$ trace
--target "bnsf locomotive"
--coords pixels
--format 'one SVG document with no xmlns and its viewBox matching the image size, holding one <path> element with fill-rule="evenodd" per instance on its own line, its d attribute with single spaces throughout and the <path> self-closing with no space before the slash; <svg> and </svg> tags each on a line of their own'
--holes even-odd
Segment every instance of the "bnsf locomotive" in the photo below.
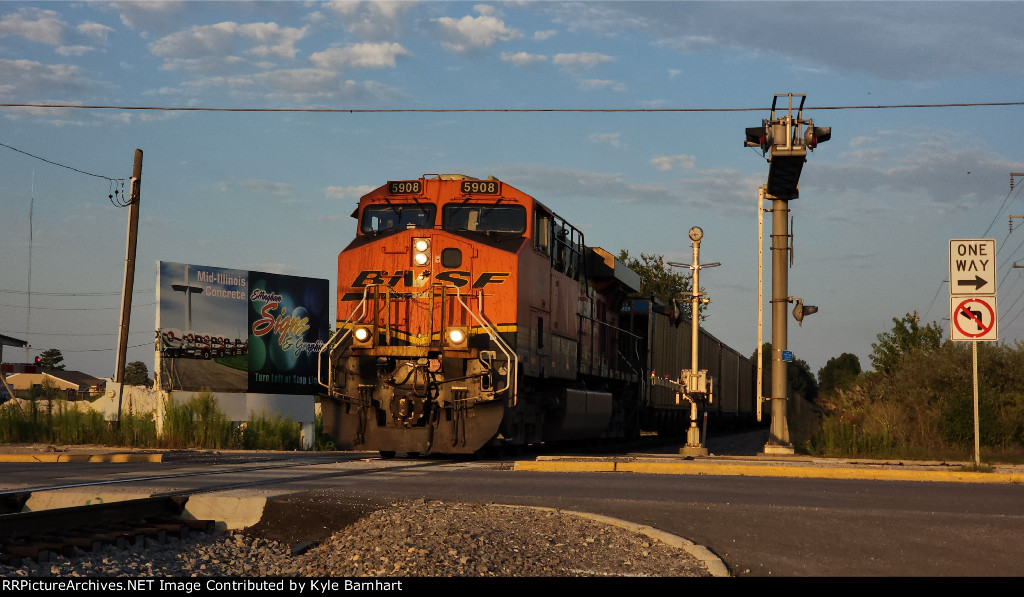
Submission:
<svg viewBox="0 0 1024 597">
<path fill-rule="evenodd" d="M 689 363 L 690 327 L 650 299 L 630 298 L 639 287 L 639 277 L 603 249 L 586 247 L 582 232 L 529 195 L 499 180 L 453 175 L 426 175 L 416 180 L 392 181 L 362 197 L 353 215 L 359 223 L 356 237 L 338 256 L 337 330 L 321 352 L 320 380 L 327 390 L 321 401 L 324 430 L 340 449 L 377 450 L 383 453 L 472 453 L 489 446 L 515 446 L 567 440 L 635 437 L 643 430 L 682 431 L 690 424 L 690 407 L 657 375 L 675 375 Z M 747 416 L 754 410 L 750 362 L 702 331 L 700 363 L 715 381 L 718 400 L 706 406 L 724 414 Z"/>
</svg>

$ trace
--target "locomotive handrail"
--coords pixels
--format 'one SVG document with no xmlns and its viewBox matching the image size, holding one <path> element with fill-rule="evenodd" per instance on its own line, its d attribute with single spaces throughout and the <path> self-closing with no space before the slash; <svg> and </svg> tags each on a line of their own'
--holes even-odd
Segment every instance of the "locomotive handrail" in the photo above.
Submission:
<svg viewBox="0 0 1024 597">
<path fill-rule="evenodd" d="M 506 372 L 506 386 L 494 393 L 499 393 L 508 390 L 518 378 L 518 356 L 507 343 L 503 340 L 495 329 L 485 320 L 482 311 L 479 316 L 474 312 L 470 308 L 461 298 L 461 293 L 458 287 L 453 285 L 455 289 L 455 298 L 480 326 L 486 330 L 488 334 L 498 347 L 505 355 L 509 362 L 513 364 L 511 370 Z M 511 406 L 516 406 L 517 400 L 517 392 L 514 387 L 511 392 L 512 400 Z M 482 301 L 482 290 L 481 293 L 480 291 Z"/>
<path fill-rule="evenodd" d="M 362 298 L 342 327 L 336 331 L 325 345 L 321 349 L 318 353 L 318 372 L 317 379 L 319 384 L 330 391 L 333 387 L 333 367 L 328 369 L 329 377 L 326 385 L 322 380 L 322 368 L 323 354 L 326 350 L 329 356 L 335 345 L 340 344 L 354 329 L 347 326 L 356 316 L 357 312 L 362 308 L 363 310 L 359 317 L 365 316 L 365 308 L 369 287 L 364 287 Z"/>
</svg>

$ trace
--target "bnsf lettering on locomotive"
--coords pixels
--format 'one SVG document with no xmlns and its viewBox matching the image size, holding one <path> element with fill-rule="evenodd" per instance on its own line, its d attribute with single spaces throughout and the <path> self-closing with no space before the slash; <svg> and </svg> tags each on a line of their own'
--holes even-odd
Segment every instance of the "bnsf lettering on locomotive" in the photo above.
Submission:
<svg viewBox="0 0 1024 597">
<path fill-rule="evenodd" d="M 442 282 L 449 282 L 455 286 L 460 288 L 466 286 L 469 282 L 471 274 L 467 271 L 446 271 L 437 275 L 435 279 Z"/>
<path fill-rule="evenodd" d="M 499 190 L 498 182 L 494 181 L 462 181 L 461 186 L 461 193 L 496 194 L 500 191 Z"/>
<path fill-rule="evenodd" d="M 509 272 L 483 272 L 473 284 L 473 288 L 481 288 L 489 283 L 499 284 L 503 283 L 510 274 Z"/>
<path fill-rule="evenodd" d="M 416 194 L 421 192 L 421 181 L 393 181 L 388 183 L 388 194 Z"/>
<path fill-rule="evenodd" d="M 420 287 L 426 284 L 426 280 L 420 280 L 414 277 L 412 270 L 398 270 L 392 273 L 379 270 L 365 270 L 358 273 L 352 284 L 353 288 L 383 285 L 393 288 L 397 287 L 400 281 L 405 287 Z M 451 284 L 460 288 L 469 285 L 472 277 L 471 271 L 449 270 L 437 274 L 434 278 L 437 282 Z M 472 288 L 478 289 L 491 284 L 502 284 L 512 274 L 508 272 L 482 272 L 473 283 Z"/>
</svg>

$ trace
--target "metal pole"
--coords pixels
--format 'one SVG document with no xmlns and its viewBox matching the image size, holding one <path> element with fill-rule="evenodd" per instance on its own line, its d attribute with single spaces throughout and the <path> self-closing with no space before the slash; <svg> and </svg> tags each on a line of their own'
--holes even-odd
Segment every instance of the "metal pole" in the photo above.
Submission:
<svg viewBox="0 0 1024 597">
<path fill-rule="evenodd" d="M 696 372 L 698 369 L 698 337 L 699 319 L 698 315 L 699 309 L 699 274 L 700 270 L 699 257 L 700 240 L 692 241 L 693 259 L 692 289 L 691 296 L 691 371 Z"/>
<path fill-rule="evenodd" d="M 758 260 L 757 303 L 757 336 L 756 393 L 755 397 L 757 418 L 758 423 L 762 420 L 763 374 L 763 239 L 764 201 L 767 187 L 763 185 L 758 190 L 758 201 L 757 205 L 758 219 Z"/>
<path fill-rule="evenodd" d="M 124 282 L 121 306 L 118 349 L 114 381 L 119 383 L 117 421 L 117 427 L 120 428 L 124 375 L 134 279 L 141 188 L 142 160 L 143 153 L 141 149 L 135 149 L 134 162 L 130 190 L 129 218 L 127 240 Z"/>
<path fill-rule="evenodd" d="M 792 454 L 794 450 L 790 440 L 787 417 L 788 403 L 787 365 L 782 356 L 783 351 L 787 349 L 788 263 L 788 200 L 773 198 L 772 265 L 772 397 L 771 419 L 769 440 L 765 447 L 765 453 L 784 454 Z"/>
<path fill-rule="evenodd" d="M 973 389 L 973 404 L 974 426 L 974 456 L 975 468 L 980 467 L 979 408 L 978 379 L 978 363 L 977 350 L 978 342 L 972 340 Z"/>
</svg>

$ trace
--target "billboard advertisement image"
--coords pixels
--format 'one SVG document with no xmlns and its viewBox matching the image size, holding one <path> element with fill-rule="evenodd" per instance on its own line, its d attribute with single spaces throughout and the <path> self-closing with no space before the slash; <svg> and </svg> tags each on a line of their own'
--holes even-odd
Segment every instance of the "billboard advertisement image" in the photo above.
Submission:
<svg viewBox="0 0 1024 597">
<path fill-rule="evenodd" d="M 267 393 L 272 394 L 316 394 L 317 357 L 329 334 L 329 280 L 162 261 L 158 263 L 156 355 L 160 360 L 160 388 L 166 390 Z"/>
</svg>

